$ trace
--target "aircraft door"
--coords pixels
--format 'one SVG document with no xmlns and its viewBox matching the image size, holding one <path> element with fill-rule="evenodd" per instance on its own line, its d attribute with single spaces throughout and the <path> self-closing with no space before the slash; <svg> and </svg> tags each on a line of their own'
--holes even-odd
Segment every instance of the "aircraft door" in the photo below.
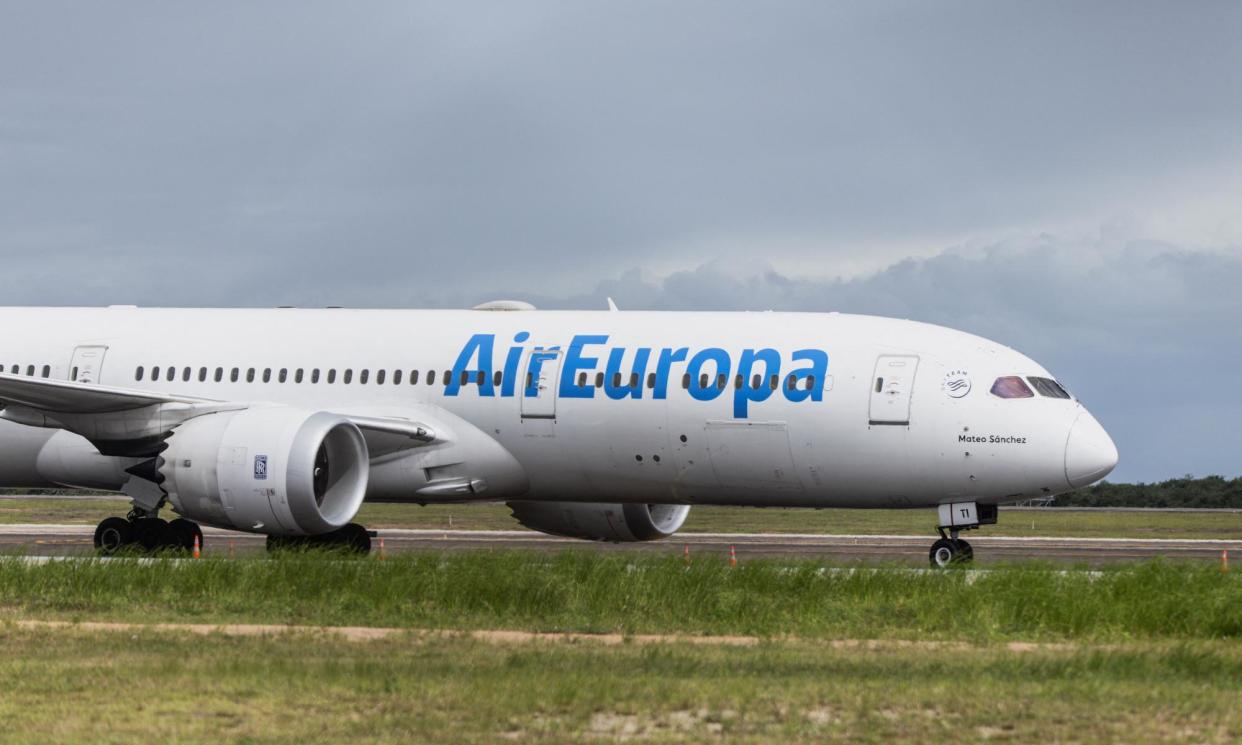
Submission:
<svg viewBox="0 0 1242 745">
<path fill-rule="evenodd" d="M 891 425 L 908 426 L 910 422 L 910 406 L 914 380 L 919 360 L 918 356 L 906 355 L 882 355 L 877 360 L 871 388 L 869 419 L 870 425 Z"/>
<path fill-rule="evenodd" d="M 530 353 L 527 361 L 526 372 L 522 380 L 521 413 L 522 418 L 531 418 L 554 419 L 556 415 L 556 389 L 559 373 L 561 353 L 559 349 L 536 349 Z"/>
<path fill-rule="evenodd" d="M 99 383 L 103 362 L 108 346 L 84 345 L 75 348 L 71 359 L 69 379 L 73 381 L 84 383 Z"/>
</svg>

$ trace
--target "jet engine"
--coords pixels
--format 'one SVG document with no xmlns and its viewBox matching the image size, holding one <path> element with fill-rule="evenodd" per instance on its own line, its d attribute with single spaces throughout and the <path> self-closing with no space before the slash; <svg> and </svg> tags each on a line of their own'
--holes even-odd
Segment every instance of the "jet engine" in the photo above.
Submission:
<svg viewBox="0 0 1242 745">
<path fill-rule="evenodd" d="M 369 473 L 369 456 L 366 442 L 357 426 L 341 415 L 282 407 L 267 407 L 199 416 L 176 427 L 168 438 L 159 471 L 170 502 L 178 513 L 203 523 L 278 536 L 319 535 L 345 526 L 356 514 L 364 499 Z"/>
<path fill-rule="evenodd" d="M 507 503 L 514 517 L 525 527 L 548 534 L 590 540 L 616 542 L 631 542 L 655 540 L 669 537 L 682 527 L 690 509 L 690 505 L 654 504 L 622 504 L 516 501 Z"/>
</svg>

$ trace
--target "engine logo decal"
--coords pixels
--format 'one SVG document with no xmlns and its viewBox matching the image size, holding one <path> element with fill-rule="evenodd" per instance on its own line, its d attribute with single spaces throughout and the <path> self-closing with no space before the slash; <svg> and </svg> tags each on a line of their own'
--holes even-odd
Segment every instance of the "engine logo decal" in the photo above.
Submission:
<svg viewBox="0 0 1242 745">
<path fill-rule="evenodd" d="M 259 480 L 265 480 L 267 477 L 268 460 L 266 455 L 256 455 L 254 459 L 254 479 Z"/>
<path fill-rule="evenodd" d="M 970 392 L 972 386 L 969 376 L 965 371 L 957 370 L 947 374 L 942 384 L 942 389 L 949 397 L 957 399 L 964 397 Z"/>
</svg>

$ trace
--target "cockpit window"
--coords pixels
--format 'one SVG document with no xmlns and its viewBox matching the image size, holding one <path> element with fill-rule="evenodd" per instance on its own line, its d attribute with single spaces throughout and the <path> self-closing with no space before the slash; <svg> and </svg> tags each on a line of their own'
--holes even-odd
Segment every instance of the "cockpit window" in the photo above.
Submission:
<svg viewBox="0 0 1242 745">
<path fill-rule="evenodd" d="M 1051 379 L 1039 377 L 1028 377 L 1027 379 L 1030 383 L 1040 395 L 1047 397 L 1062 399 L 1071 399 L 1070 394 L 1056 381 Z"/>
<path fill-rule="evenodd" d="M 1034 396 L 1034 394 L 1021 377 L 1015 376 L 999 377 L 994 383 L 990 391 L 992 394 L 1004 399 L 1025 398 L 1029 398 Z"/>
</svg>

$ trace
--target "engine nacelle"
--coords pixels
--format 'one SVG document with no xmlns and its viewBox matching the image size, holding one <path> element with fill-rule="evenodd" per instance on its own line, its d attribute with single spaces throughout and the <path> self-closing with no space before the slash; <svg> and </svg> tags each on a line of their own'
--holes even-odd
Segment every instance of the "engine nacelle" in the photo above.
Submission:
<svg viewBox="0 0 1242 745">
<path fill-rule="evenodd" d="M 524 526 L 547 534 L 598 541 L 631 542 L 655 540 L 669 537 L 682 527 L 690 509 L 690 505 L 654 504 L 620 504 L 515 501 L 507 503 L 516 519 Z"/>
<path fill-rule="evenodd" d="M 366 442 L 357 426 L 342 415 L 280 407 L 269 407 L 206 415 L 189 420 L 174 430 L 162 455 L 163 485 L 175 510 L 188 518 L 218 526 L 273 535 L 317 535 L 343 527 L 355 516 L 365 497 L 369 470 L 369 457 Z"/>
</svg>

